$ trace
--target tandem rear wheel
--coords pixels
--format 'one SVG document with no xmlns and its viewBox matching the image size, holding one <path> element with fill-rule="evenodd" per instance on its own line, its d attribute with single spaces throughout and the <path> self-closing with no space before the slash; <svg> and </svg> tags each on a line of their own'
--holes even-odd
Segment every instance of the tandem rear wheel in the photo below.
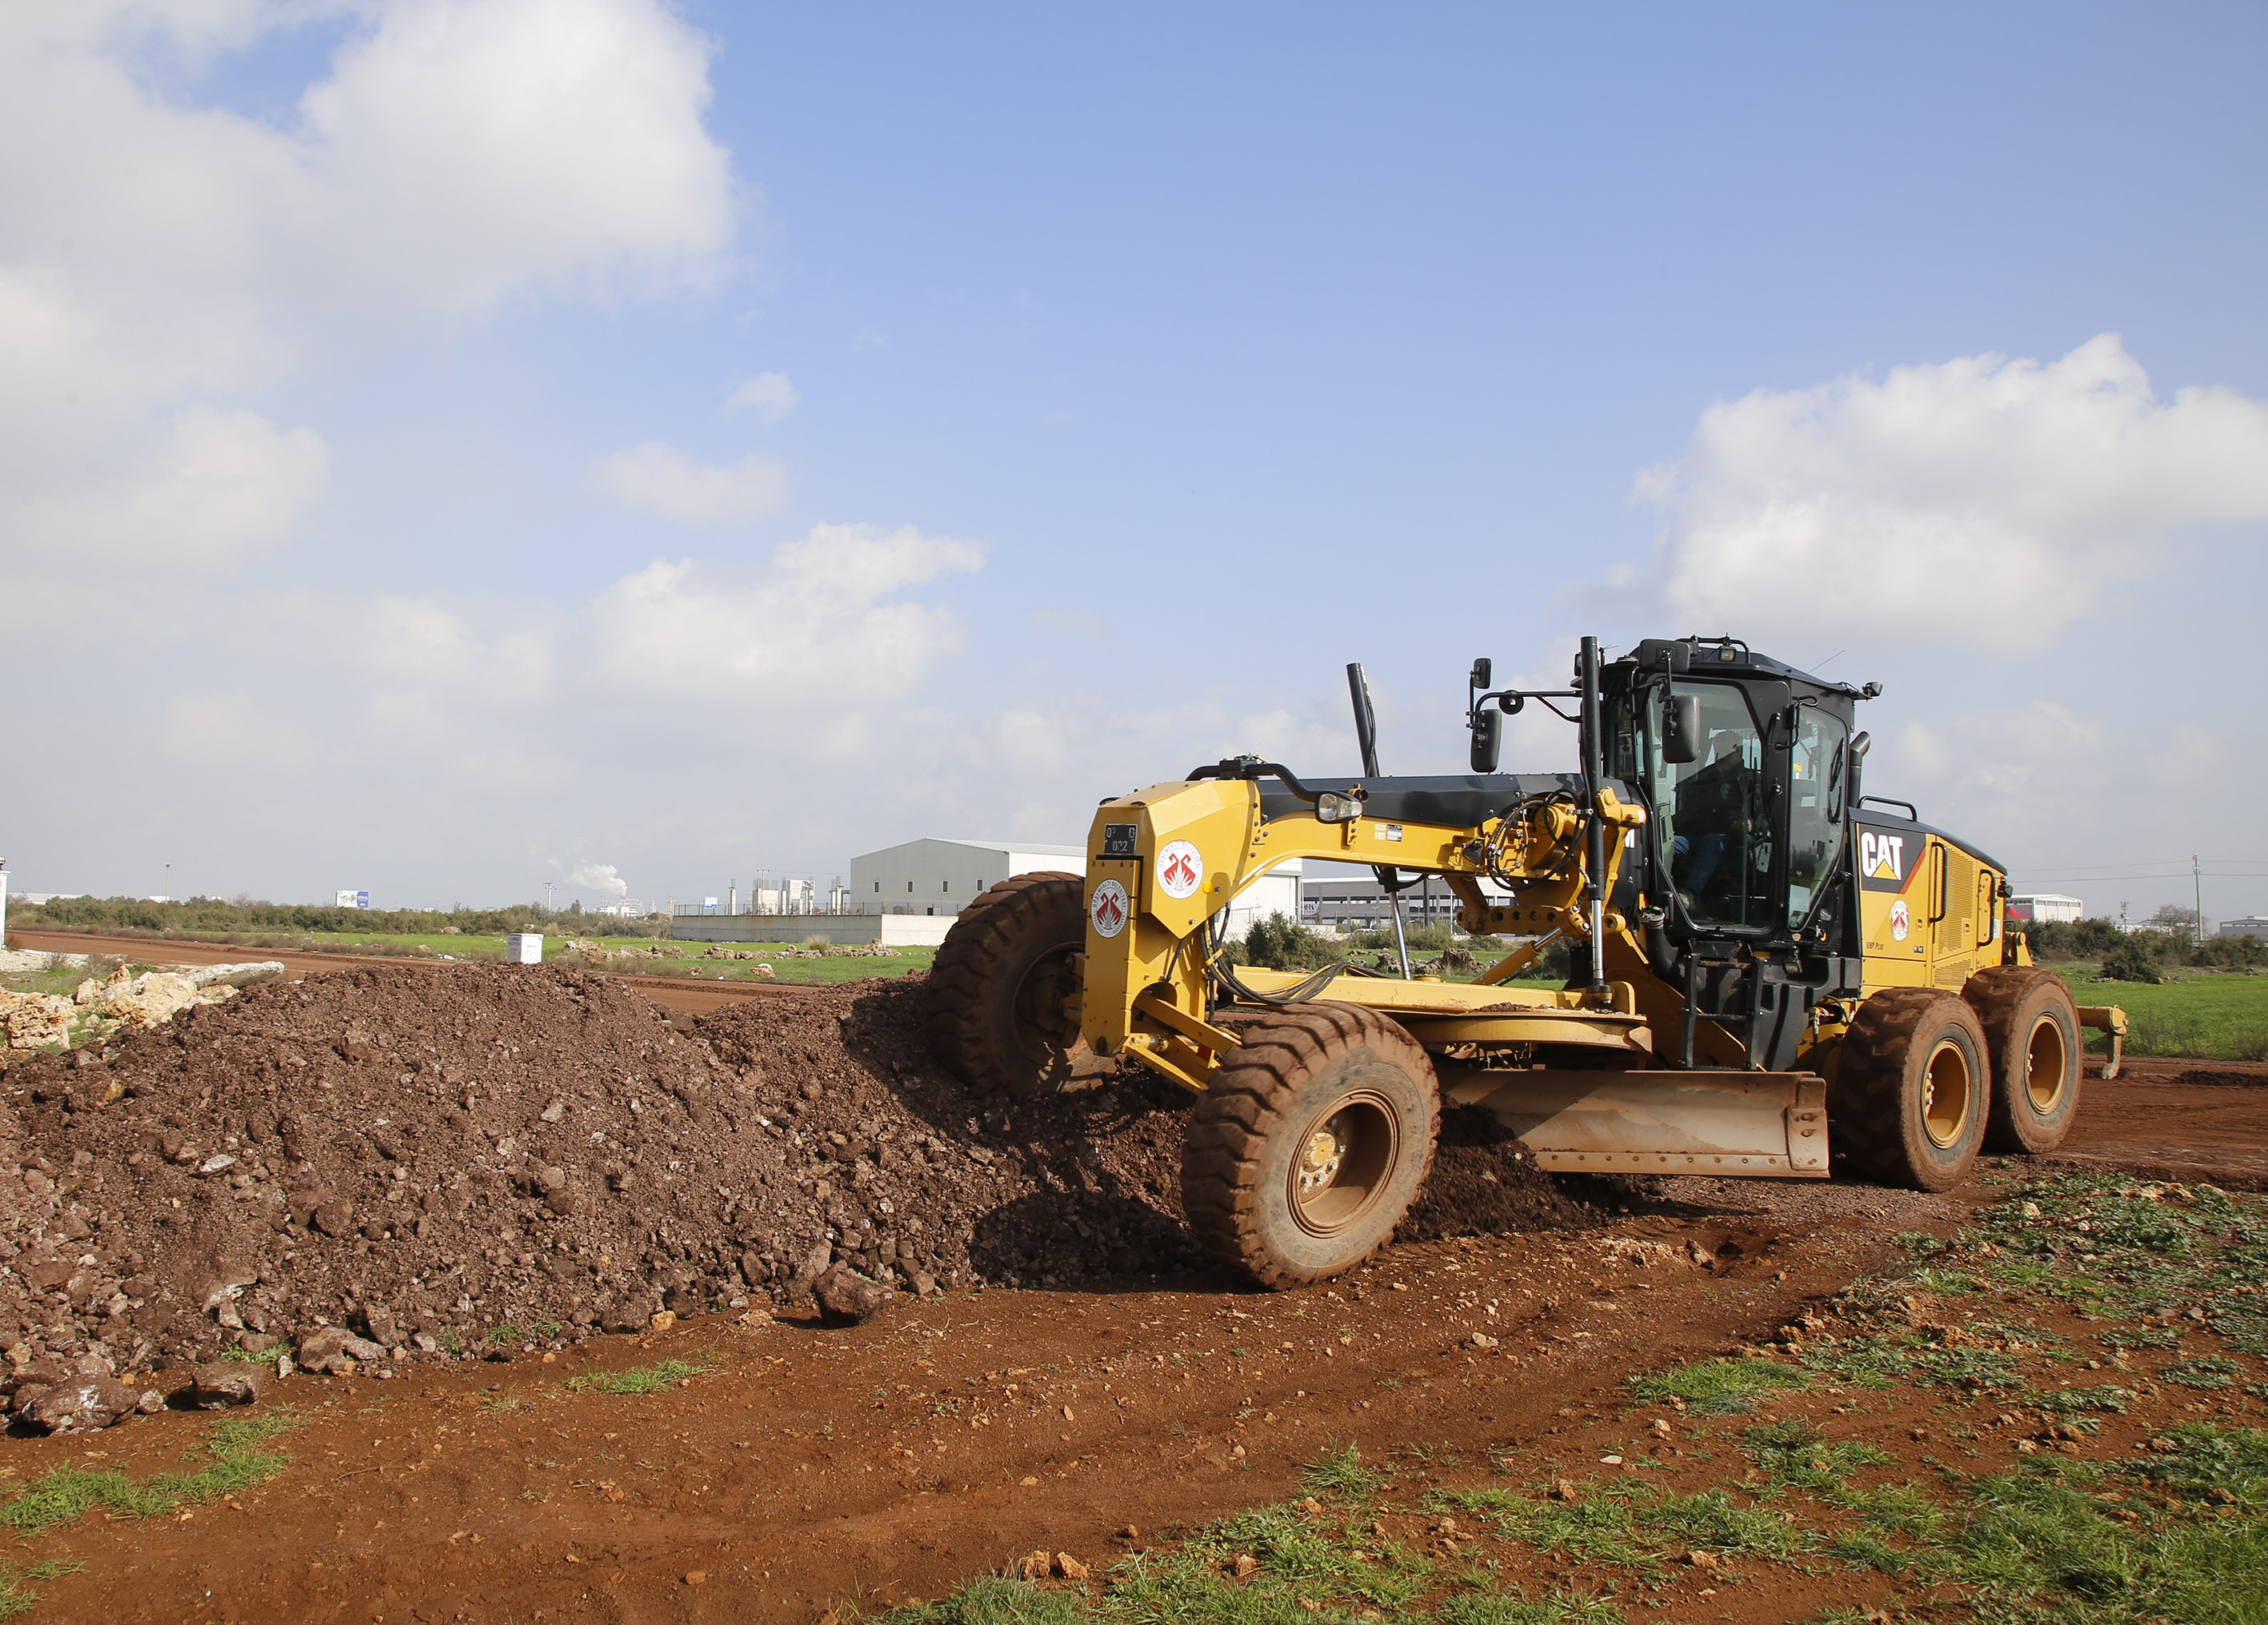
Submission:
<svg viewBox="0 0 2268 1625">
<path fill-rule="evenodd" d="M 2035 968 L 2000 965 L 1971 975 L 1962 990 L 1962 997 L 1977 1009 L 1985 1034 L 1992 1072 L 1991 1110 L 1984 1143 L 1987 1149 L 2002 1154 L 2041 1154 L 2057 1149 L 2067 1134 L 2078 1104 L 2082 1074 L 2081 1038 L 2075 1003 L 2066 985 L 2054 972 Z"/>
<path fill-rule="evenodd" d="M 1315 1001 L 1255 1016 L 1239 1026 L 1242 1044 L 1225 1055 L 1194 1110 L 1183 1152 L 1182 1197 L 1189 1224 L 1212 1255 L 1273 1290 L 1307 1285 L 1343 1274 L 1384 1245 L 1419 1192 L 1431 1169 L 1439 1132 L 1439 1087 L 1430 1058 L 1402 1027 L 1363 1006 Z"/>
</svg>

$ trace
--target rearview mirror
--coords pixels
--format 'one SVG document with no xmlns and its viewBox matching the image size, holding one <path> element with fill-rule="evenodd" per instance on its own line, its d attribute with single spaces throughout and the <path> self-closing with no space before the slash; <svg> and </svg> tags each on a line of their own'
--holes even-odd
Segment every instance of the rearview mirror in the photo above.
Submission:
<svg viewBox="0 0 2268 1625">
<path fill-rule="evenodd" d="M 1484 690 L 1490 687 L 1492 682 L 1492 661 L 1488 657 L 1477 657 L 1473 662 L 1469 678 L 1469 688 L 1475 690 Z"/>
<path fill-rule="evenodd" d="M 1471 720 L 1472 736 L 1469 757 L 1472 772 L 1481 774 L 1491 774 L 1497 772 L 1500 753 L 1501 714 L 1498 711 L 1484 708 L 1476 712 Z"/>
<path fill-rule="evenodd" d="M 1690 694 L 1672 694 L 1666 701 L 1663 714 L 1662 753 L 1665 762 L 1680 764 L 1692 763 L 1700 757 L 1702 728 L 1698 696 Z"/>
</svg>

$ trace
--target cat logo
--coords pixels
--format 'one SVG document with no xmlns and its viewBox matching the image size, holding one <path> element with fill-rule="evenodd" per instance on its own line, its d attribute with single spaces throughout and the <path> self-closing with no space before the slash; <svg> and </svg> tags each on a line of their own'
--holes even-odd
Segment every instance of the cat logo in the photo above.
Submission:
<svg viewBox="0 0 2268 1625">
<path fill-rule="evenodd" d="M 1904 875 L 1903 854 L 1904 837 L 1862 829 L 1859 847 L 1861 875 L 1866 879 L 1883 879 L 1903 882 Z"/>
</svg>

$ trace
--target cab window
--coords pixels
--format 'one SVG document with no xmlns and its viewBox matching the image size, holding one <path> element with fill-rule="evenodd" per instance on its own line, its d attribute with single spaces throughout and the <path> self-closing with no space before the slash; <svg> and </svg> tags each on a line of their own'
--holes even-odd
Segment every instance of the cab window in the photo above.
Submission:
<svg viewBox="0 0 2268 1625">
<path fill-rule="evenodd" d="M 1760 930 L 1778 923 L 1778 911 L 1771 885 L 1772 854 L 1761 732 L 1741 690 L 1724 684 L 1680 682 L 1674 692 L 1696 696 L 1700 705 L 1700 751 L 1693 763 L 1668 764 L 1661 755 L 1660 690 L 1648 689 L 1643 717 L 1632 718 L 1629 699 L 1619 700 L 1609 720 L 1609 773 L 1647 791 L 1672 880 L 1686 914 L 1697 925 Z"/>
<path fill-rule="evenodd" d="M 1812 705 L 1799 705 L 1791 747 L 1788 875 L 1788 918 L 1792 927 L 1800 929 L 1811 914 L 1819 895 L 1834 875 L 1844 838 L 1847 766 L 1847 728 L 1841 720 Z"/>
</svg>

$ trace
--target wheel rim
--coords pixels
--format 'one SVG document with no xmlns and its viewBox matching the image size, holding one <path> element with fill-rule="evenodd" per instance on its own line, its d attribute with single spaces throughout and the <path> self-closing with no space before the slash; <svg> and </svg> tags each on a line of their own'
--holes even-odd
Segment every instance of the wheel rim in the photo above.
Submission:
<svg viewBox="0 0 2268 1625">
<path fill-rule="evenodd" d="M 1950 1149 L 1960 1143 L 1970 1120 L 1973 1094 L 1971 1068 L 1966 1049 L 1955 1040 L 1940 1040 L 1929 1056 L 1922 1087 L 1922 1116 L 1925 1131 L 1932 1143 L 1940 1149 Z"/>
<path fill-rule="evenodd" d="M 1070 945 L 1037 957 L 1020 979 L 1012 1002 L 1014 1016 L 1012 1039 L 1020 1051 L 1032 1062 L 1044 1066 L 1061 1057 L 1071 1046 L 1074 1034 L 1065 1011 L 1065 993 L 1071 983 L 1072 957 L 1079 949 Z"/>
<path fill-rule="evenodd" d="M 1287 1178 L 1290 1211 L 1301 1230 L 1324 1237 L 1342 1231 L 1360 1219 L 1387 1186 L 1399 1158 L 1400 1124 L 1397 1116 L 1383 1096 L 1364 1089 L 1336 1098 L 1314 1115 L 1294 1143 L 1295 1152 Z"/>
<path fill-rule="evenodd" d="M 2035 1023 L 2027 1049 L 2026 1092 L 2034 1111 L 2043 1116 L 2051 1114 L 2059 1104 L 2066 1087 L 2068 1053 L 2063 1028 L 2051 1016 L 2043 1015 Z"/>
</svg>

